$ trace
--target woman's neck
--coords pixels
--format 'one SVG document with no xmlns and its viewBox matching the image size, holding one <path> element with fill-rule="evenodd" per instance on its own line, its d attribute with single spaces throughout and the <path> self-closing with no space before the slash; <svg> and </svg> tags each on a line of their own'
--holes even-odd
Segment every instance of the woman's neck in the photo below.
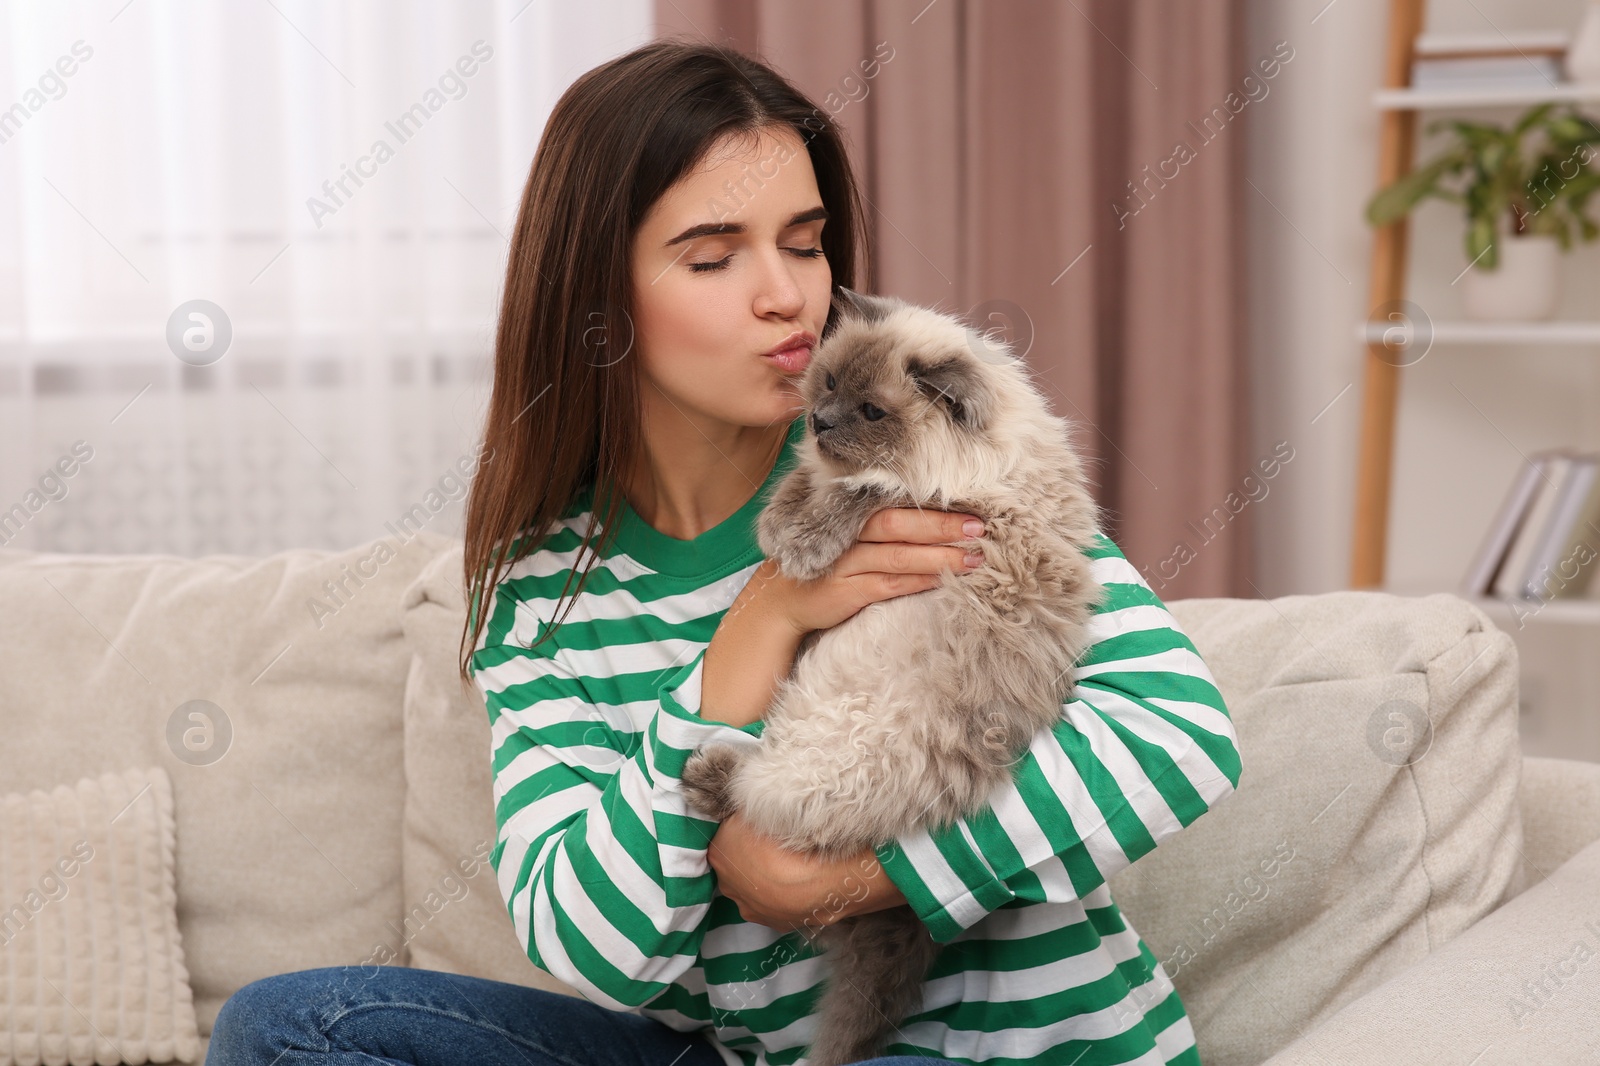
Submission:
<svg viewBox="0 0 1600 1066">
<path fill-rule="evenodd" d="M 636 457 L 621 480 L 622 493 L 638 516 L 657 531 L 679 540 L 692 540 L 727 519 L 754 496 L 772 470 L 787 437 L 789 422 L 784 420 L 769 427 L 751 427 L 700 418 L 667 405 L 666 413 L 646 414 Z"/>
</svg>

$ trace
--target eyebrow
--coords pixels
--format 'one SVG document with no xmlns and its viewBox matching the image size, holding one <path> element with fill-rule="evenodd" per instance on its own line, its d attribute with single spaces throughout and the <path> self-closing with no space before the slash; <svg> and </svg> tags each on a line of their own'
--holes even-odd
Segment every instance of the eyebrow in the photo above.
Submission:
<svg viewBox="0 0 1600 1066">
<path fill-rule="evenodd" d="M 664 247 L 705 236 L 728 234 L 744 234 L 748 228 L 743 222 L 725 222 L 721 223 L 703 223 L 692 226 L 664 243 Z M 808 222 L 829 219 L 829 214 L 824 207 L 818 206 L 793 215 L 784 225 L 785 229 Z"/>
</svg>

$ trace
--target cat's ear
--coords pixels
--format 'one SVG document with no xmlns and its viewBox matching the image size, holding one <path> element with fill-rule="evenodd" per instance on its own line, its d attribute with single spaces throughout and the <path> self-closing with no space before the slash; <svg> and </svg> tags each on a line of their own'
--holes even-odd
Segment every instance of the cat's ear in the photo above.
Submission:
<svg viewBox="0 0 1600 1066">
<path fill-rule="evenodd" d="M 957 355 L 928 359 L 914 357 L 908 361 L 907 371 L 918 390 L 929 400 L 943 405 L 952 421 L 965 428 L 980 430 L 987 428 L 993 421 L 999 400 L 998 392 L 987 378 L 984 366 L 977 360 Z"/>
<path fill-rule="evenodd" d="M 869 322 L 879 321 L 886 317 L 896 304 L 894 298 L 863 294 L 839 285 L 834 291 L 834 303 L 840 313 Z"/>
</svg>

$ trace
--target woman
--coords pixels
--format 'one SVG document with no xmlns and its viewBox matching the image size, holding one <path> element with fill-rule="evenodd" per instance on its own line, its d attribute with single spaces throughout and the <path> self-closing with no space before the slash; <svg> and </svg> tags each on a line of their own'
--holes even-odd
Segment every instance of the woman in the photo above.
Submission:
<svg viewBox="0 0 1600 1066">
<path fill-rule="evenodd" d="M 470 603 L 461 670 L 480 687 L 491 722 L 498 842 L 491 856 L 516 934 L 530 962 L 588 998 L 409 968 L 317 969 L 258 981 L 230 999 L 219 1016 L 208 1063 L 388 1061 L 426 1063 L 796 1063 L 812 1039 L 810 1006 L 827 973 L 810 931 L 848 915 L 911 905 L 946 949 L 925 981 L 925 1011 L 901 1022 L 881 1061 L 1199 1062 L 1172 983 L 1112 902 L 1103 881 L 1233 790 L 1239 777 L 1234 734 L 1210 674 L 1164 608 L 1108 538 L 1094 560 L 1110 591 L 1080 682 L 1055 735 L 1041 735 L 987 815 L 827 863 L 782 850 L 734 817 L 716 826 L 690 812 L 677 786 L 684 759 L 709 739 L 756 742 L 764 709 L 807 633 L 836 625 L 870 603 L 932 588 L 946 571 L 976 564 L 951 542 L 982 534 L 980 516 L 905 508 L 880 510 L 828 576 L 803 584 L 784 578 L 756 547 L 752 521 L 790 463 L 805 425 L 796 380 L 831 321 L 834 289 L 854 287 L 861 209 L 839 133 L 825 114 L 768 67 L 730 50 L 659 40 L 586 73 L 556 104 L 533 163 L 511 247 L 485 438 L 491 458 L 479 471 L 468 503 L 464 577 Z"/>
</svg>

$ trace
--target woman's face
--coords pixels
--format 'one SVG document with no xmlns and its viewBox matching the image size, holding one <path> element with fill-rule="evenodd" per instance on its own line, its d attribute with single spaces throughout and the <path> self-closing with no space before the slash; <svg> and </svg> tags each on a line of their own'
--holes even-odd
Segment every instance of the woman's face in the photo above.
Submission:
<svg viewBox="0 0 1600 1066">
<path fill-rule="evenodd" d="M 636 236 L 632 256 L 635 349 L 641 361 L 643 399 L 648 412 L 677 410 L 703 424 L 709 420 L 744 426 L 766 426 L 791 421 L 803 410 L 797 386 L 807 358 L 791 355 L 788 367 L 764 355 L 804 330 L 819 338 L 829 312 L 832 270 L 821 252 L 822 202 L 808 154 L 792 128 L 764 129 L 753 147 L 737 137 L 723 140 L 652 207 Z"/>
</svg>

